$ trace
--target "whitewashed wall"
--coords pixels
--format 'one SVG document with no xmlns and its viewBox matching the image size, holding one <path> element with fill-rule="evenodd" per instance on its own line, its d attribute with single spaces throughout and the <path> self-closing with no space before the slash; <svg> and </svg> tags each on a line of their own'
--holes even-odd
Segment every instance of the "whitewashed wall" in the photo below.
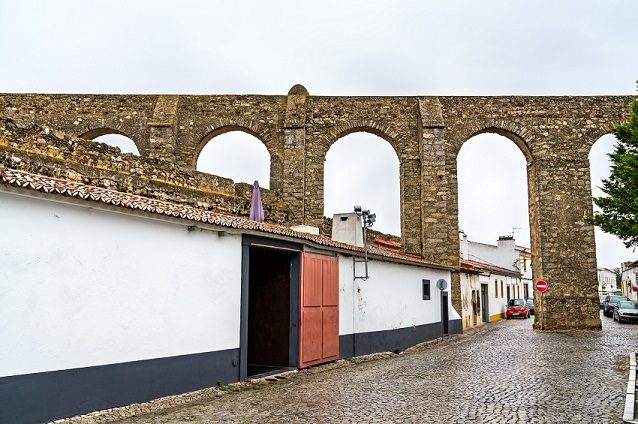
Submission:
<svg viewBox="0 0 638 424">
<path fill-rule="evenodd" d="M 91 208 L 95 203 L 70 204 L 32 198 L 0 190 L 0 219 L 3 223 L 0 248 L 0 376 L 6 376 L 91 366 L 236 348 L 239 344 L 240 324 L 241 236 L 220 237 L 214 232 L 188 232 L 184 225 Z"/>
<path fill-rule="evenodd" d="M 462 309 L 461 313 L 463 321 L 463 328 L 469 328 L 482 323 L 480 308 L 479 307 L 475 318 L 473 311 L 473 292 L 474 290 L 478 292 L 478 304 L 482 307 L 489 307 L 489 305 L 481 305 L 480 303 L 481 283 L 479 274 L 469 273 L 461 271 L 460 275 L 461 297 L 461 301 Z M 476 319 L 476 324 L 474 323 Z"/>
<path fill-rule="evenodd" d="M 443 278 L 450 284 L 450 272 L 447 271 L 373 260 L 369 262 L 369 279 L 364 281 L 360 279 L 353 280 L 353 258 L 339 255 L 340 299 L 340 335 L 398 329 L 441 322 L 441 301 L 440 292 L 436 287 L 437 280 Z M 422 279 L 430 279 L 431 300 L 423 300 Z M 461 319 L 449 302 L 449 319 Z M 364 263 L 357 263 L 357 276 L 364 275 Z"/>
<path fill-rule="evenodd" d="M 504 319 L 508 301 L 507 294 L 507 287 L 510 286 L 511 293 L 509 298 L 515 298 L 517 291 L 522 297 L 522 285 L 519 279 L 513 277 L 501 275 L 496 273 L 491 273 L 484 282 L 488 285 L 488 290 L 490 294 L 490 316 L 493 321 L 499 314 Z M 498 279 L 498 296 L 496 296 L 496 292 L 494 286 L 494 281 Z M 504 293 L 501 292 L 501 281 L 503 281 L 503 286 Z"/>
<path fill-rule="evenodd" d="M 628 269 L 623 269 L 621 279 L 621 290 L 624 295 L 629 297 L 629 299 L 634 301 L 638 300 L 638 293 L 633 291 L 633 287 L 638 286 L 637 282 L 636 269 L 637 268 L 633 267 Z"/>
<path fill-rule="evenodd" d="M 598 294 L 609 294 L 614 292 L 616 288 L 616 274 L 611 270 L 604 268 L 597 268 L 598 286 Z"/>
</svg>

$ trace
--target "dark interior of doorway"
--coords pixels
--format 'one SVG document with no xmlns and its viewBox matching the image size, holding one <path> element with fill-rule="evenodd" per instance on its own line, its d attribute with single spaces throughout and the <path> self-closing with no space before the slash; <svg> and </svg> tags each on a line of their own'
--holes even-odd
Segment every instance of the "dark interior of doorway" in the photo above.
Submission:
<svg viewBox="0 0 638 424">
<path fill-rule="evenodd" d="M 293 261 L 298 259 L 299 253 L 258 247 L 250 247 L 248 318 L 248 359 L 247 370 L 248 377 L 257 378 L 278 373 L 293 368 L 291 353 L 296 351 L 296 346 L 291 349 L 291 273 Z"/>
</svg>

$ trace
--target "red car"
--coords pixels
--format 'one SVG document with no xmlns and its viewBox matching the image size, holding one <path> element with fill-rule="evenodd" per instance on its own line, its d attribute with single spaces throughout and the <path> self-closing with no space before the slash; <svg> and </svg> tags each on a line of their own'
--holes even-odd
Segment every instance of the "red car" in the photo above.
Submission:
<svg viewBox="0 0 638 424">
<path fill-rule="evenodd" d="M 530 311 L 529 307 L 524 299 L 510 299 L 508 302 L 506 312 L 506 319 L 509 319 L 515 317 L 530 318 Z"/>
</svg>

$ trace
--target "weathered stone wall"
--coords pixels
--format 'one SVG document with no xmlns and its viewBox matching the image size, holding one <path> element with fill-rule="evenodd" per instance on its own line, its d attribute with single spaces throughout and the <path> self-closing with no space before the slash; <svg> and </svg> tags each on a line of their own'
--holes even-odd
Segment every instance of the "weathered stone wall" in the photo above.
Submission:
<svg viewBox="0 0 638 424">
<path fill-rule="evenodd" d="M 45 125 L 27 124 L 0 115 L 0 163 L 11 168 L 144 196 L 182 204 L 232 215 L 249 216 L 253 185 L 243 183 L 233 184 L 232 180 L 196 171 L 156 158 L 141 157 L 131 154 L 124 154 L 117 148 L 87 140 L 75 138 L 61 131 L 52 129 Z M 266 221 L 285 225 L 289 219 L 285 206 L 277 193 L 261 188 Z"/>
<path fill-rule="evenodd" d="M 235 130 L 245 131 L 262 141 L 271 155 L 271 190 L 265 194 L 270 222 L 322 226 L 324 205 L 323 178 L 325 154 L 343 136 L 360 131 L 372 133 L 389 142 L 400 160 L 402 250 L 459 269 L 457 156 L 464 142 L 478 134 L 490 132 L 507 136 L 521 149 L 528 162 L 528 184 L 534 277 L 548 280 L 551 289 L 545 296 L 545 328 L 600 328 L 596 295 L 596 264 L 593 227 L 583 223 L 583 217 L 592 214 L 588 154 L 592 144 L 624 118 L 631 96 L 559 97 L 502 96 L 492 97 L 342 97 L 312 96 L 299 84 L 285 96 L 232 95 L 222 96 L 68 95 L 0 94 L 0 114 L 9 118 L 2 121 L 6 135 L 0 145 L 1 159 L 8 166 L 143 194 L 196 205 L 230 214 L 247 214 L 246 190 L 235 188 L 231 181 L 194 171 L 198 156 L 205 144 L 219 134 Z M 137 158 L 103 146 L 78 140 L 73 137 L 93 138 L 110 132 L 126 135 L 135 142 L 142 157 Z M 460 310 L 460 276 L 453 271 L 451 289 L 453 305 Z M 19 126 L 33 124 L 46 125 L 53 132 L 41 135 L 42 127 L 20 130 Z"/>
<path fill-rule="evenodd" d="M 588 155 L 592 145 L 624 118 L 630 98 L 623 96 L 601 96 L 597 97 L 442 97 L 449 160 L 452 164 L 464 142 L 474 135 L 486 132 L 498 133 L 509 138 L 521 149 L 528 163 L 528 186 L 534 278 L 547 280 L 551 289 L 544 295 L 545 329 L 571 328 L 600 328 L 599 311 L 596 298 L 596 265 L 594 227 L 584 223 L 582 217 L 592 215 L 591 187 Z M 541 312 L 535 315 L 535 327 L 540 328 Z M 455 185 L 449 189 L 456 204 L 457 190 Z"/>
</svg>

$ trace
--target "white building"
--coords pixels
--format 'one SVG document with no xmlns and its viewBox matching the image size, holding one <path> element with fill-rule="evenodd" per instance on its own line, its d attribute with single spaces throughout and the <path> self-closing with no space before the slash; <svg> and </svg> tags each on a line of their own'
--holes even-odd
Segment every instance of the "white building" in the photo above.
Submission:
<svg viewBox="0 0 638 424">
<path fill-rule="evenodd" d="M 42 422 L 176 394 L 245 379 L 273 369 L 300 368 L 332 360 L 383 351 L 398 351 L 424 341 L 462 331 L 460 315 L 452 308 L 448 291 L 435 288 L 438 280 L 452 281 L 450 268 L 377 247 L 368 247 L 368 273 L 364 272 L 364 248 L 317 235 L 118 192 L 7 169 L 0 165 L 0 218 L 3 222 L 0 256 L 0 422 Z"/>
<path fill-rule="evenodd" d="M 622 294 L 628 297 L 634 301 L 638 301 L 638 283 L 637 279 L 638 269 L 638 260 L 633 262 L 627 262 L 622 264 L 621 288 Z"/>
<path fill-rule="evenodd" d="M 616 275 L 614 271 L 606 268 L 597 268 L 598 290 L 599 295 L 605 295 L 612 294 L 616 289 Z"/>
<path fill-rule="evenodd" d="M 461 259 L 461 295 L 463 328 L 468 328 L 505 318 L 507 302 L 510 298 L 521 298 L 520 274 L 515 271 L 476 261 Z"/>
<path fill-rule="evenodd" d="M 520 274 L 523 291 L 523 298 L 529 299 L 534 297 L 533 292 L 534 285 L 532 271 L 531 250 L 529 247 L 515 246 L 515 250 L 517 251 L 518 255 L 516 266 Z"/>
<path fill-rule="evenodd" d="M 506 305 L 508 300 L 514 298 L 531 298 L 533 294 L 533 285 L 531 273 L 531 256 L 529 248 L 516 246 L 513 236 L 500 236 L 497 245 L 491 245 L 470 241 L 465 233 L 461 231 L 460 235 L 461 269 L 461 293 L 463 326 L 466 328 L 505 318 Z"/>
</svg>

